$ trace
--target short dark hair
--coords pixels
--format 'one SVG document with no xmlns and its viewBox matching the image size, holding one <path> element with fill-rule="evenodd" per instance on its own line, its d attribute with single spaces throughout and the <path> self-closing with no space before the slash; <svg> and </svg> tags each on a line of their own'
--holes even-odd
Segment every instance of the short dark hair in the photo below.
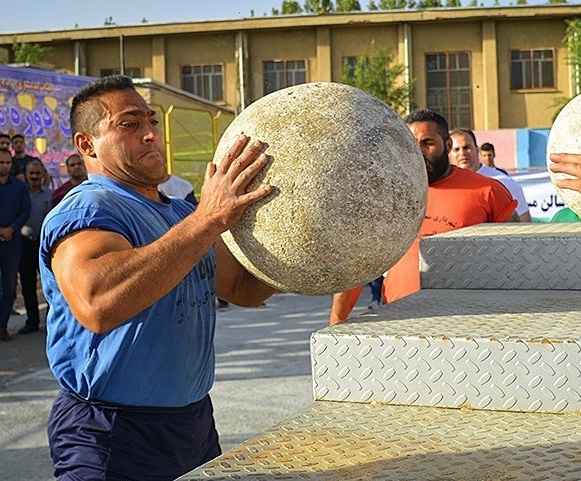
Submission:
<svg viewBox="0 0 581 481">
<path fill-rule="evenodd" d="M 480 148 L 481 151 L 490 151 L 494 153 L 495 153 L 495 149 L 493 144 L 488 142 L 484 143 L 483 143 Z"/>
<path fill-rule="evenodd" d="M 75 153 L 70 155 L 65 159 L 65 165 L 67 166 L 69 165 L 69 161 L 74 157 L 78 157 L 81 161 L 82 159 L 81 155 Z"/>
<path fill-rule="evenodd" d="M 73 98 L 70 115 L 70 123 L 72 135 L 78 132 L 86 132 L 95 135 L 98 133 L 96 128 L 101 118 L 102 111 L 99 107 L 100 105 L 96 100 L 101 96 L 109 92 L 130 89 L 136 90 L 131 78 L 126 76 L 118 75 L 113 75 L 98 79 L 82 87 L 78 90 Z"/>
<path fill-rule="evenodd" d="M 12 136 L 11 140 L 18 139 L 16 138 L 20 138 L 24 140 L 25 140 L 25 137 L 21 134 L 16 134 Z"/>
<path fill-rule="evenodd" d="M 6 139 L 10 140 L 10 136 L 8 134 L 0 133 L 0 138 L 8 138 Z"/>
<path fill-rule="evenodd" d="M 473 131 L 467 128 L 456 128 L 449 132 L 450 137 L 451 136 L 458 134 L 467 135 L 471 137 L 474 142 L 474 146 L 478 147 L 478 144 L 475 135 Z"/>
<path fill-rule="evenodd" d="M 445 142 L 449 138 L 448 129 L 448 124 L 446 120 L 443 116 L 439 114 L 434 111 L 427 109 L 419 109 L 410 113 L 405 120 L 406 124 L 410 125 L 417 122 L 433 122 L 436 124 L 438 132 Z"/>
<path fill-rule="evenodd" d="M 25 168 L 25 173 L 28 172 L 29 166 L 35 165 L 39 165 L 44 173 L 45 169 L 44 166 L 40 159 L 32 159 L 27 162 Z"/>
</svg>

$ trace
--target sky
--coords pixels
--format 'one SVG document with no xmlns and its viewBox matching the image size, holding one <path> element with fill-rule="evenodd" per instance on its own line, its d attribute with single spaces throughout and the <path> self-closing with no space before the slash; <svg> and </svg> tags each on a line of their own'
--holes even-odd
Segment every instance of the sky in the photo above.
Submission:
<svg viewBox="0 0 581 481">
<path fill-rule="evenodd" d="M 0 18 L 0 30 L 3 34 L 10 33 L 46 30 L 60 30 L 78 27 L 83 28 L 104 26 L 105 20 L 112 16 L 114 24 L 123 25 L 140 24 L 145 17 L 150 24 L 183 21 L 196 21 L 214 19 L 234 19 L 250 17 L 253 9 L 255 16 L 261 16 L 265 13 L 270 14 L 272 7 L 280 8 L 281 0 L 154 0 L 142 0 L 138 1 L 124 0 L 93 0 L 89 2 L 81 1 L 71 2 L 67 0 L 20 0 L 11 8 L 4 8 Z"/>
<path fill-rule="evenodd" d="M 193 21 L 223 19 L 235 19 L 252 17 L 251 10 L 257 17 L 271 13 L 272 7 L 279 8 L 283 0 L 141 0 L 136 2 L 128 0 L 94 0 L 90 2 L 78 1 L 73 2 L 62 0 L 20 0 L 10 8 L 4 8 L 0 17 L 0 32 L 4 34 L 37 31 L 98 27 L 103 26 L 107 18 L 112 17 L 114 23 L 121 25 L 129 25 L 140 24 L 145 17 L 149 24 L 182 21 L 188 22 Z M 360 0 L 362 6 L 365 11 L 369 0 Z M 529 0 L 529 4 L 545 3 L 540 0 Z M 501 5 L 508 5 L 511 0 L 501 0 Z M 491 0 L 484 0 L 486 5 L 492 4 Z M 467 4 L 469 0 L 462 0 L 462 4 Z M 570 3 L 578 3 L 577 0 L 570 0 Z"/>
</svg>

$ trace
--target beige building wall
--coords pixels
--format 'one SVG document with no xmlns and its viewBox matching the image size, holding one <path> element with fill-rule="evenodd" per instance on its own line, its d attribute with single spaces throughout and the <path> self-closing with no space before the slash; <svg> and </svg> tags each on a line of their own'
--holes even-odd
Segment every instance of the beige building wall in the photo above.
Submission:
<svg viewBox="0 0 581 481">
<path fill-rule="evenodd" d="M 570 81 L 567 54 L 567 50 L 562 41 L 565 34 L 565 25 L 563 19 L 546 20 L 540 19 L 523 21 L 510 21 L 498 22 L 497 30 L 498 46 L 498 69 L 501 128 L 550 128 L 555 110 L 554 103 L 556 98 L 570 95 L 569 90 Z M 556 88 L 552 88 L 516 91 L 510 91 L 510 50 L 539 49 L 550 49 L 555 47 L 554 58 L 554 69 Z"/>
<path fill-rule="evenodd" d="M 566 19 L 581 15 L 581 5 L 550 6 L 448 9 L 433 10 L 269 17 L 227 21 L 146 25 L 0 35 L 0 49 L 8 50 L 13 41 L 40 43 L 54 47 L 53 64 L 65 72 L 99 76 L 102 69 L 120 69 L 119 35 L 125 35 L 125 67 L 142 69 L 142 75 L 178 88 L 182 87 L 181 68 L 186 65 L 223 65 L 224 105 L 237 111 L 243 102 L 241 91 L 241 70 L 244 74 L 245 106 L 264 95 L 264 62 L 276 60 L 302 60 L 306 61 L 307 81 L 340 81 L 344 58 L 358 56 L 368 50 L 373 39 L 378 47 L 391 49 L 397 63 L 408 63 L 411 78 L 415 79 L 415 102 L 420 107 L 426 107 L 426 55 L 432 53 L 468 52 L 470 60 L 470 77 L 472 118 L 470 127 L 479 130 L 507 128 L 547 128 L 552 122 L 554 98 L 571 95 L 571 73 L 563 40 Z M 554 49 L 556 88 L 510 91 L 510 53 L 512 49 Z"/>
<path fill-rule="evenodd" d="M 394 55 L 397 63 L 403 63 L 403 59 L 398 57 L 398 25 L 384 25 L 382 26 L 360 26 L 338 27 L 334 28 L 331 35 L 332 51 L 332 77 L 333 81 L 339 82 L 342 76 L 343 64 L 343 59 L 349 57 L 357 57 L 366 52 L 370 52 L 372 41 L 375 41 L 376 48 L 386 48 Z"/>
<path fill-rule="evenodd" d="M 307 81 L 319 81 L 319 71 L 317 59 L 317 29 L 296 28 L 264 31 L 253 31 L 249 36 L 248 43 L 249 61 L 248 65 L 250 73 L 249 78 L 250 85 L 249 90 L 251 101 L 256 100 L 264 95 L 264 62 L 284 60 L 284 61 L 305 60 L 307 72 Z"/>
<path fill-rule="evenodd" d="M 165 35 L 165 58 L 166 78 L 165 82 L 178 88 L 182 88 L 182 66 L 213 65 L 221 64 L 224 72 L 223 79 L 224 105 L 235 106 L 238 102 L 238 79 L 236 61 L 236 32 L 220 33 L 209 33 L 174 35 Z"/>
</svg>

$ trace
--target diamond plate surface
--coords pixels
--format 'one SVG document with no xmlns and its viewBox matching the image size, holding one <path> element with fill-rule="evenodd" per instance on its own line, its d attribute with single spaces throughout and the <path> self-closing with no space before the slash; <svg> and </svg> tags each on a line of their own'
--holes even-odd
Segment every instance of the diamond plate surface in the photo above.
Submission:
<svg viewBox="0 0 581 481">
<path fill-rule="evenodd" d="M 581 477 L 581 419 L 580 415 L 534 414 L 393 406 L 317 401 L 296 415 L 205 465 L 181 477 L 179 481 L 210 480 L 368 480 L 401 481 L 539 481 L 553 480 L 578 481 Z"/>
<path fill-rule="evenodd" d="M 567 291 L 517 291 L 425 290 L 418 293 L 353 320 L 314 333 L 311 338 L 311 351 L 315 400 L 319 400 L 447 407 L 466 407 L 489 410 L 560 413 L 581 411 L 581 301 L 579 293 Z"/>
<path fill-rule="evenodd" d="M 528 223 L 526 224 L 482 224 L 422 239 L 420 243 L 420 267 L 422 288 L 436 289 L 581 289 L 581 228 L 580 224 L 540 223 Z"/>
</svg>

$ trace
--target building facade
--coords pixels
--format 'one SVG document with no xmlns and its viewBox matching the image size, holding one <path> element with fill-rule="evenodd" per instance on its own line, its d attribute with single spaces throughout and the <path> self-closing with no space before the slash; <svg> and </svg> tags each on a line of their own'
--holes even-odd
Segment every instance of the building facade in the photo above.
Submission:
<svg viewBox="0 0 581 481">
<path fill-rule="evenodd" d="M 0 49 L 5 60 L 12 61 L 10 48 L 14 41 L 50 45 L 54 50 L 49 62 L 62 71 L 81 75 L 100 76 L 123 71 L 130 76 L 155 79 L 238 111 L 265 94 L 298 83 L 318 81 L 340 81 L 345 60 L 359 56 L 369 50 L 373 41 L 378 48 L 387 48 L 394 54 L 396 62 L 406 65 L 409 79 L 415 79 L 415 104 L 440 111 L 449 119 L 451 126 L 467 126 L 477 130 L 550 128 L 555 111 L 555 98 L 575 96 L 574 76 L 564 41 L 566 22 L 581 15 L 581 5 L 566 5 L 443 9 L 418 11 L 358 12 L 340 14 L 263 17 L 234 20 L 91 28 L 0 35 Z"/>
</svg>

